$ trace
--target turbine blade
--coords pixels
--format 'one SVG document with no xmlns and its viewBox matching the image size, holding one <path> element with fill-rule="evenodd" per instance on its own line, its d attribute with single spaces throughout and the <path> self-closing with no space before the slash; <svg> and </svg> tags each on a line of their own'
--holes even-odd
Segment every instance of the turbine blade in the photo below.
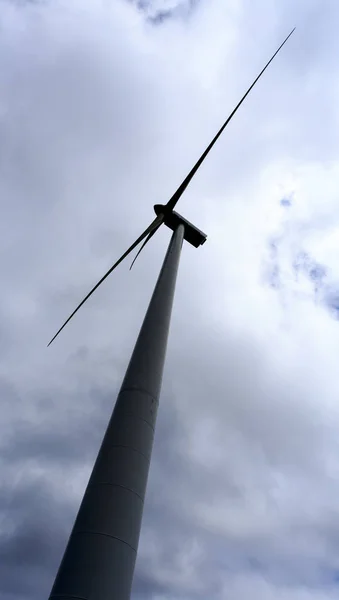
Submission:
<svg viewBox="0 0 339 600">
<path fill-rule="evenodd" d="M 156 232 L 162 223 L 162 221 L 160 224 L 149 233 L 146 239 L 137 253 L 131 264 L 130 269 L 131 270 L 135 262 L 139 255 L 146 245 Z"/>
<path fill-rule="evenodd" d="M 64 323 L 57 332 L 48 344 L 48 347 L 52 343 L 66 325 L 86 301 L 108 276 L 145 237 L 154 229 L 158 229 L 162 222 L 163 216 L 159 215 L 128 249 L 113 265 L 105 274 L 96 284 L 80 303 Z"/>
<path fill-rule="evenodd" d="M 295 30 L 294 27 L 292 30 L 279 47 L 253 82 L 227 119 L 211 142 L 201 156 L 187 176 L 176 191 L 168 202 L 166 206 L 169 210 L 173 210 L 176 204 L 187 187 L 197 171 L 212 148 L 228 124 L 259 79 L 281 49 Z"/>
</svg>

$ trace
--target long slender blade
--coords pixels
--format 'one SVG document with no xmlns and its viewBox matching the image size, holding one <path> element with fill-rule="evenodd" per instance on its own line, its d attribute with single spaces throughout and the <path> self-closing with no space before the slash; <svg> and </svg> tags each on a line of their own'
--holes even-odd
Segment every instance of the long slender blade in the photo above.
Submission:
<svg viewBox="0 0 339 600">
<path fill-rule="evenodd" d="M 257 82 L 278 53 L 295 30 L 295 27 L 292 30 L 279 47 L 253 82 L 227 119 L 211 142 L 201 156 L 187 176 L 176 191 L 168 202 L 166 206 L 168 210 L 173 210 L 176 204 L 187 187 L 197 171 L 212 148 L 226 127 L 241 105 Z"/>
<path fill-rule="evenodd" d="M 130 269 L 131 270 L 136 260 L 146 245 L 150 240 L 162 224 L 162 220 L 148 235 L 146 239 L 137 253 L 131 264 Z"/>
<path fill-rule="evenodd" d="M 96 284 L 80 303 L 56 333 L 48 344 L 48 347 L 53 342 L 66 325 L 81 307 L 101 284 L 110 274 L 127 256 L 146 236 L 154 230 L 158 229 L 162 222 L 164 216 L 159 215 L 147 228 L 127 250 L 112 266 Z"/>
</svg>

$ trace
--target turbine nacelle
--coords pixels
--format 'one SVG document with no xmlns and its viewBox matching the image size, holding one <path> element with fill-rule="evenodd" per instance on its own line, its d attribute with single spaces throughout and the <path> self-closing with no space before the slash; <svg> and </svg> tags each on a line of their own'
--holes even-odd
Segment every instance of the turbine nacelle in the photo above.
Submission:
<svg viewBox="0 0 339 600">
<path fill-rule="evenodd" d="M 153 208 L 157 217 L 164 217 L 162 222 L 166 225 L 173 231 L 181 224 L 184 225 L 184 231 L 185 229 L 184 238 L 185 240 L 192 245 L 197 248 L 205 243 L 207 235 L 201 231 L 192 224 L 178 213 L 170 209 L 170 211 L 166 205 L 160 204 L 156 204 Z"/>
</svg>

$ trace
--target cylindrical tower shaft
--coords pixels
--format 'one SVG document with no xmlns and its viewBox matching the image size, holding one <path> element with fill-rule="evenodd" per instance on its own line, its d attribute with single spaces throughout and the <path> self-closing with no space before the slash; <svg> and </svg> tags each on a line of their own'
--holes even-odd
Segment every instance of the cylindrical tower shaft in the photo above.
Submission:
<svg viewBox="0 0 339 600">
<path fill-rule="evenodd" d="M 149 469 L 168 335 L 176 279 L 184 233 L 184 226 L 180 224 L 173 235 L 142 326 L 105 435 L 50 595 L 50 600 L 129 600 L 140 532 L 144 500 Z"/>
</svg>

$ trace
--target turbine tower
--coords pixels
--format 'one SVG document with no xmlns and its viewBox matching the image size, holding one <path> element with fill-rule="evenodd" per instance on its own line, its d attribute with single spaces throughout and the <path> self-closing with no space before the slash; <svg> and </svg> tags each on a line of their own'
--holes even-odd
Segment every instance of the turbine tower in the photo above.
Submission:
<svg viewBox="0 0 339 600">
<path fill-rule="evenodd" d="M 292 34 L 293 29 L 276 51 L 248 89 L 187 176 L 167 203 L 154 205 L 156 217 L 148 227 L 102 277 L 80 303 L 50 341 L 49 346 L 78 310 L 116 267 L 143 241 L 142 245 L 131 265 L 162 224 L 168 226 L 173 232 L 169 246 L 110 420 L 52 588 L 49 600 L 129 600 L 130 596 L 137 551 L 159 399 L 176 278 L 183 239 L 197 248 L 205 242 L 207 236 L 175 211 L 176 204 L 219 137 L 258 80 Z"/>
</svg>

